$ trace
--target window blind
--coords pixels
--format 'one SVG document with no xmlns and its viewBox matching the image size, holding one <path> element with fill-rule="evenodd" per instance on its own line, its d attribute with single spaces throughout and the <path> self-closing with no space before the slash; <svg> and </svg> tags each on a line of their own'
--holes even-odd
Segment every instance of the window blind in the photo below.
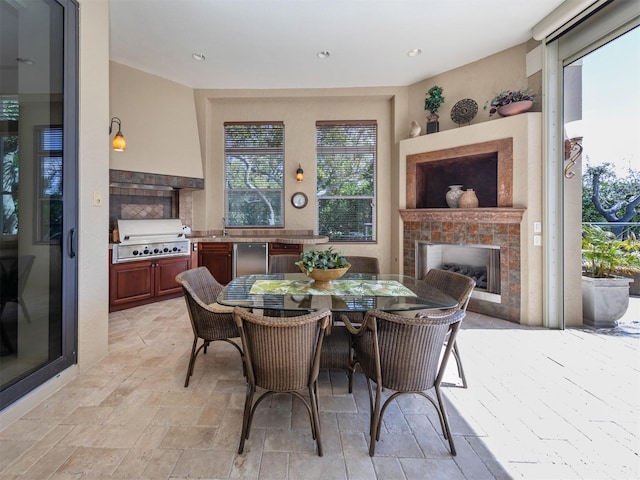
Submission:
<svg viewBox="0 0 640 480">
<path fill-rule="evenodd" d="M 283 176 L 284 154 L 284 124 L 280 122 L 231 123 L 224 123 L 225 169 L 225 215 L 227 226 L 283 226 Z"/>
<path fill-rule="evenodd" d="M 376 212 L 375 205 L 376 183 L 377 135 L 377 123 L 373 121 L 346 121 L 342 122 L 320 121 L 316 123 L 316 139 L 318 231 L 320 235 L 327 235 L 331 241 L 356 242 L 376 241 Z"/>
</svg>

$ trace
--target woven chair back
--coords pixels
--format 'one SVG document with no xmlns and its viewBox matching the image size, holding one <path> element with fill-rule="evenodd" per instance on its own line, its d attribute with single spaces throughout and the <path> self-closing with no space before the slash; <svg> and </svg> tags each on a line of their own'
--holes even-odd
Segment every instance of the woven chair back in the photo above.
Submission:
<svg viewBox="0 0 640 480">
<path fill-rule="evenodd" d="M 376 257 L 360 256 L 349 256 L 345 258 L 351 265 L 348 273 L 356 273 L 379 274 L 380 272 L 379 262 Z"/>
<path fill-rule="evenodd" d="M 419 392 L 433 388 L 439 380 L 440 369 L 446 365 L 441 359 L 444 341 L 450 331 L 457 331 L 458 326 L 465 314 L 461 311 L 448 316 L 435 319 L 429 318 L 414 318 L 374 310 L 367 312 L 363 323 L 364 333 L 354 337 L 355 351 L 362 370 L 365 375 L 377 383 L 380 375 L 382 386 L 396 391 Z"/>
<path fill-rule="evenodd" d="M 456 308 L 450 309 L 449 313 L 458 309 L 466 310 L 470 298 L 476 283 L 472 278 L 455 272 L 437 269 L 430 269 L 425 275 L 423 279 L 424 282 L 439 289 L 444 293 L 457 300 L 458 304 Z"/>
<path fill-rule="evenodd" d="M 327 309 L 309 314 L 292 317 L 268 317 L 252 313 L 237 307 L 234 311 L 234 317 L 240 332 L 246 358 L 248 382 L 266 390 L 280 392 L 300 390 L 310 385 L 318 376 L 320 351 L 324 334 L 329 322 L 330 313 Z"/>
<path fill-rule="evenodd" d="M 287 254 L 282 255 L 272 255 L 270 258 L 269 269 L 269 273 L 301 273 L 299 267 L 294 263 L 300 260 L 300 255 Z"/>
<path fill-rule="evenodd" d="M 185 291 L 199 303 L 205 306 L 216 302 L 216 298 L 222 289 L 222 285 L 217 281 L 206 267 L 199 267 L 181 273 L 176 276 L 176 280 L 181 284 Z"/>
<path fill-rule="evenodd" d="M 230 313 L 218 313 L 211 311 L 210 305 L 215 303 L 218 294 L 223 286 L 217 282 L 205 266 L 179 273 L 176 277 L 176 281 L 181 284 L 184 292 L 189 315 L 194 333 L 196 337 L 210 340 L 239 337 L 239 333 Z"/>
</svg>

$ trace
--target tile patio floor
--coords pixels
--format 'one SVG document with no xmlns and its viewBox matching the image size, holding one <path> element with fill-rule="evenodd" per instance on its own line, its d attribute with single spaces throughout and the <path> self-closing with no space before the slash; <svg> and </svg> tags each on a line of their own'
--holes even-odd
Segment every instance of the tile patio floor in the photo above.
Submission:
<svg viewBox="0 0 640 480">
<path fill-rule="evenodd" d="M 110 314 L 110 353 L 100 363 L 81 373 L 46 400 L 0 432 L 0 479 L 67 479 L 145 478 L 154 480 L 191 478 L 230 479 L 497 479 L 515 478 L 538 479 L 640 479 L 640 328 L 606 332 L 582 329 L 554 331 L 524 327 L 470 312 L 459 335 L 459 342 L 470 388 L 444 387 L 458 455 L 452 458 L 439 431 L 438 421 L 429 403 L 408 397 L 402 398 L 387 413 L 374 459 L 367 454 L 368 402 L 364 380 L 357 374 L 353 396 L 347 393 L 344 373 L 322 374 L 320 384 L 322 433 L 325 456 L 317 457 L 304 408 L 283 395 L 261 405 L 243 455 L 236 454 L 245 391 L 240 360 L 232 347 L 219 342 L 198 358 L 189 388 L 183 387 L 192 336 L 183 298 Z M 456 382 L 454 365 L 449 365 L 447 381 Z"/>
</svg>

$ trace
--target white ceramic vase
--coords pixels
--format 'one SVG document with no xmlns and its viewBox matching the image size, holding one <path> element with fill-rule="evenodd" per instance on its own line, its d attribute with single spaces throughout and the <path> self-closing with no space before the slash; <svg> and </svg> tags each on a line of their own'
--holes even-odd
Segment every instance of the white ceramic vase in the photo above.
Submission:
<svg viewBox="0 0 640 480">
<path fill-rule="evenodd" d="M 462 185 L 448 185 L 449 190 L 446 194 L 445 197 L 447 204 L 450 208 L 458 208 L 458 203 L 460 196 L 464 193 L 462 189 Z"/>
</svg>

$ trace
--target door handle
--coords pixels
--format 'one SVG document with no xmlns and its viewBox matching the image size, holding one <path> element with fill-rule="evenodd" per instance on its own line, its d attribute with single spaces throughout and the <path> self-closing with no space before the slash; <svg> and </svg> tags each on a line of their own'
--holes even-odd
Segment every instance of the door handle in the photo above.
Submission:
<svg viewBox="0 0 640 480">
<path fill-rule="evenodd" d="M 75 249 L 76 251 L 75 244 L 75 228 L 71 228 L 69 232 L 68 254 L 69 258 L 75 258 L 76 254 Z"/>
</svg>

